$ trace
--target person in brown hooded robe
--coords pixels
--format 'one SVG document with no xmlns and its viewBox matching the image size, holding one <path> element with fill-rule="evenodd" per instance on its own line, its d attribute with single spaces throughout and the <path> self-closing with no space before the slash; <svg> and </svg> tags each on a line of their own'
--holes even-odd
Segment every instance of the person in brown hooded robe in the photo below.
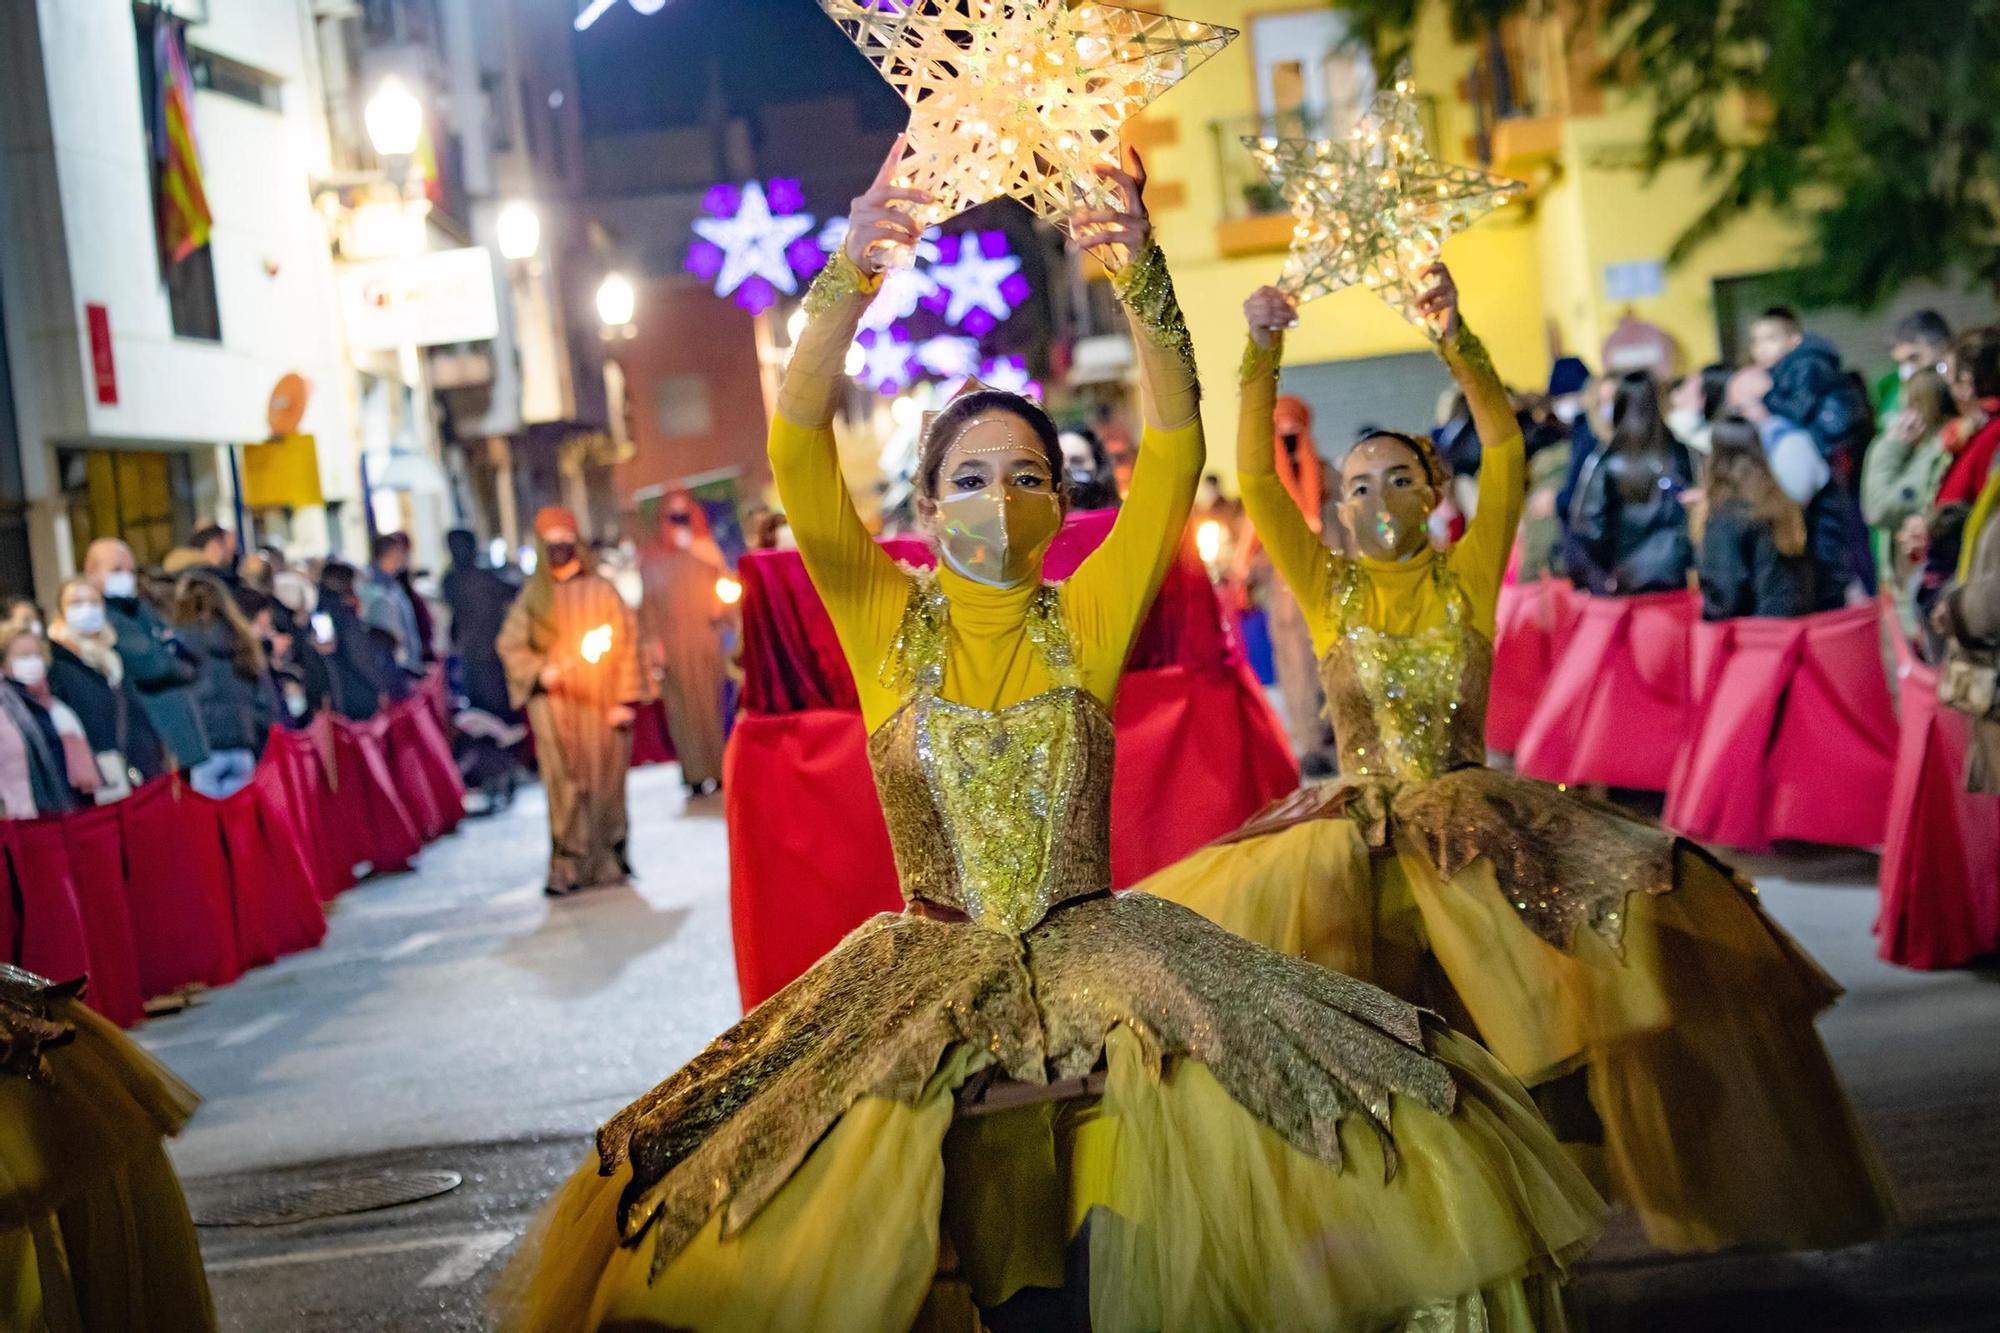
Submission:
<svg viewBox="0 0 2000 1333">
<path fill-rule="evenodd" d="M 537 759 L 550 810 L 551 850 L 546 892 L 557 897 L 578 889 L 620 883 L 628 877 L 625 779 L 630 763 L 634 709 L 644 696 L 635 619 L 611 583 L 585 567 L 579 547 L 577 520 L 567 509 L 549 508 L 537 514 L 535 524 L 539 558 L 535 573 L 505 619 L 496 642 L 514 706 L 525 708 L 536 739 Z"/>
<path fill-rule="evenodd" d="M 638 616 L 646 664 L 658 677 L 672 743 L 689 794 L 706 794 L 721 785 L 724 738 L 723 704 L 726 666 L 716 623 L 721 607 L 717 599 L 717 580 L 729 572 L 700 510 L 689 495 L 681 491 L 668 497 L 663 507 L 659 542 L 642 556 L 640 568 L 644 589 Z"/>
</svg>

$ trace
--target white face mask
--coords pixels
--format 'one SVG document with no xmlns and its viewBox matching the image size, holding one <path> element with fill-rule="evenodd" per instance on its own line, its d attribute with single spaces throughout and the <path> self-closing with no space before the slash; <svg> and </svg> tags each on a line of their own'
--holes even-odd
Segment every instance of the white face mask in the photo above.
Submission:
<svg viewBox="0 0 2000 1333">
<path fill-rule="evenodd" d="M 1576 398 L 1565 398 L 1554 403 L 1552 410 L 1557 419 L 1565 425 L 1573 424 L 1582 413 L 1582 405 Z"/>
<path fill-rule="evenodd" d="M 136 573 L 128 570 L 117 570 L 106 573 L 104 581 L 104 593 L 107 597 L 120 598 L 130 598 L 135 596 L 137 590 Z"/>
<path fill-rule="evenodd" d="M 7 670 L 10 677 L 18 683 L 29 688 L 39 687 L 46 680 L 47 664 L 40 656 L 16 656 L 8 661 Z"/>
<path fill-rule="evenodd" d="M 1698 437 L 1708 422 L 1700 408 L 1683 407 L 1671 410 L 1667 418 L 1669 427 L 1673 434 L 1684 443 L 1692 442 Z"/>
<path fill-rule="evenodd" d="M 65 608 L 65 622 L 76 632 L 83 635 L 95 635 L 103 630 L 105 623 L 105 609 L 101 603 L 81 603 Z"/>
</svg>

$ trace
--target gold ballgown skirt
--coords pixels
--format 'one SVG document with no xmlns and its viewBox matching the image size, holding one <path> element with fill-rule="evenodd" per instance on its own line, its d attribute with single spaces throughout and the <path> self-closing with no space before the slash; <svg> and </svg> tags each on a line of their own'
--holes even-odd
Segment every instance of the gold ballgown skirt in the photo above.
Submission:
<svg viewBox="0 0 2000 1333">
<path fill-rule="evenodd" d="M 180 1187 L 161 1143 L 190 1117 L 197 1100 L 189 1090 L 103 1019 L 72 998 L 75 987 L 57 987 L 16 969 L 0 966 L 0 1328 L 27 1333 L 137 1333 L 140 1329 L 195 1333 L 215 1327 L 196 1237 Z"/>
<path fill-rule="evenodd" d="M 1603 1204 L 1547 1131 L 1523 1089 L 1475 1045 L 1382 991 L 1242 941 L 1155 897 L 1107 894 L 1112 726 L 1102 704 L 1073 684 L 995 712 L 948 703 L 923 674 L 908 703 L 871 738 L 871 754 L 907 896 L 927 911 L 877 916 L 599 1132 L 598 1149 L 560 1190 L 495 1291 L 504 1327 L 517 1330 L 885 1330 L 970 1327 L 972 1301 L 987 1309 L 1031 1289 L 1061 1289 L 1082 1256 L 1091 1327 L 1098 1330 L 1561 1330 L 1560 1273 L 1595 1238 Z"/>
<path fill-rule="evenodd" d="M 1597 1180 L 1636 1209 L 1653 1244 L 1687 1252 L 1727 1247 L 1824 1248 L 1879 1236 L 1894 1214 L 1883 1177 L 1812 1025 L 1840 989 L 1760 907 L 1752 885 L 1700 849 L 1608 804 L 1484 767 L 1483 729 L 1491 647 L 1456 614 L 1445 627 L 1410 637 L 1353 628 L 1337 639 L 1321 666 L 1346 776 L 1281 801 L 1233 835 L 1147 880 L 1138 889 L 1191 908 L 1236 934 L 1377 985 L 1441 1013 L 1535 1091 L 1555 1128 Z"/>
</svg>

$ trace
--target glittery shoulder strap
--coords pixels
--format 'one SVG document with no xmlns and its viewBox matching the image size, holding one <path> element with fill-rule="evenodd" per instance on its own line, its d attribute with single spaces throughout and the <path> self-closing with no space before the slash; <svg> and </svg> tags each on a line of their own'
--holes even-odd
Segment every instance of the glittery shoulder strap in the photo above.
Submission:
<svg viewBox="0 0 2000 1333">
<path fill-rule="evenodd" d="M 949 624 L 949 601 L 937 583 L 934 571 L 905 568 L 909 590 L 902 619 L 877 676 L 882 686 L 906 695 L 934 695 L 944 684 Z M 1045 583 L 1028 605 L 1025 631 L 1057 687 L 1080 686 L 1081 676 L 1062 605 L 1062 584 Z"/>
<path fill-rule="evenodd" d="M 1361 563 L 1328 550 L 1339 632 L 1344 633 L 1362 624 L 1363 592 L 1366 581 Z M 1445 558 L 1439 557 L 1433 560 L 1432 581 L 1447 607 L 1447 624 L 1454 629 L 1466 623 L 1471 607 L 1461 583 Z"/>
<path fill-rule="evenodd" d="M 1082 680 L 1064 613 L 1061 583 L 1050 582 L 1044 584 L 1030 605 L 1026 625 L 1027 632 L 1054 684 L 1060 688 L 1079 687 Z"/>
</svg>

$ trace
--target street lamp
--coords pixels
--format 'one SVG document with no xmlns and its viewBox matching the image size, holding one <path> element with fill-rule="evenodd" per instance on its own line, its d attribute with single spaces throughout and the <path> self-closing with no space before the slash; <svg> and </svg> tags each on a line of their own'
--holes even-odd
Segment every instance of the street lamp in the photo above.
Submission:
<svg viewBox="0 0 2000 1333">
<path fill-rule="evenodd" d="M 533 258 L 539 249 L 541 240 L 541 220 L 534 204 L 521 200 L 512 200 L 503 205 L 496 218 L 497 241 L 502 255 L 510 261 L 525 261 Z"/>
<path fill-rule="evenodd" d="M 424 109 L 420 100 L 399 77 L 391 75 L 384 78 L 364 108 L 364 122 L 371 142 L 378 156 L 385 158 L 407 158 L 415 153 L 424 128 Z"/>
<path fill-rule="evenodd" d="M 607 329 L 622 329 L 632 324 L 636 311 L 637 295 L 632 283 L 622 274 L 614 272 L 605 276 L 597 290 L 596 303 L 600 319 Z"/>
</svg>

